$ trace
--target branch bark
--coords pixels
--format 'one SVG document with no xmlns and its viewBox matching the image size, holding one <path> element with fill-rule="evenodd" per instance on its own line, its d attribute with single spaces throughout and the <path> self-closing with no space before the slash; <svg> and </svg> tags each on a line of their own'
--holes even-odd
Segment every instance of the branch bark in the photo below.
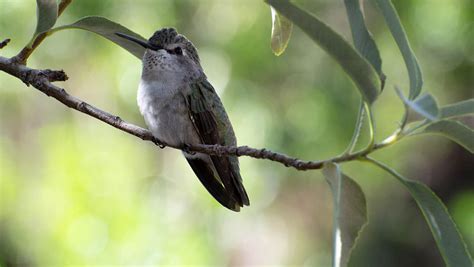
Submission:
<svg viewBox="0 0 474 267">
<path fill-rule="evenodd" d="M 153 136 L 150 131 L 125 121 L 118 116 L 111 114 L 85 102 L 85 101 L 68 94 L 66 90 L 51 83 L 53 82 L 67 80 L 67 75 L 62 71 L 33 69 L 19 63 L 13 58 L 0 57 L 0 70 L 1 70 L 23 81 L 27 86 L 31 85 L 48 96 L 52 97 L 70 108 L 77 110 L 112 126 L 146 141 L 150 141 L 162 148 L 166 146 L 177 149 L 214 155 L 220 155 L 248 156 L 258 159 L 265 159 L 280 163 L 288 167 L 292 167 L 299 170 L 322 169 L 324 162 L 342 162 L 349 161 L 364 157 L 375 150 L 390 144 L 376 144 L 371 150 L 363 150 L 356 153 L 345 154 L 341 156 L 321 161 L 306 161 L 268 150 L 264 148 L 260 149 L 253 148 L 246 146 L 236 146 L 206 145 L 202 144 L 185 147 L 172 146 L 161 141 Z"/>
<path fill-rule="evenodd" d="M 4 41 L 0 42 L 0 49 L 6 46 L 10 41 L 10 39 L 5 39 Z"/>
</svg>

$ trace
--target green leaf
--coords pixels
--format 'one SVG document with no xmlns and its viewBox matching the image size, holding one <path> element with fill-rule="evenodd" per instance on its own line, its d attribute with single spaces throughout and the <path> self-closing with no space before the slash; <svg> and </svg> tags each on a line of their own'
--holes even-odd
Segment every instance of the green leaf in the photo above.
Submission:
<svg viewBox="0 0 474 267">
<path fill-rule="evenodd" d="M 439 116 L 439 111 L 438 106 L 435 99 L 434 98 L 431 94 L 424 94 L 413 101 L 409 101 L 408 104 L 411 108 L 412 109 L 419 114 L 432 121 L 438 120 Z"/>
<path fill-rule="evenodd" d="M 348 262 L 350 258 L 350 254 L 362 229 L 367 223 L 367 210 L 365 197 L 359 185 L 353 180 L 342 173 L 337 165 L 333 163 L 326 163 L 323 168 L 323 173 L 332 190 L 334 201 L 333 256 L 333 267 L 347 266 Z"/>
<path fill-rule="evenodd" d="M 427 93 L 421 96 L 414 100 L 409 100 L 402 94 L 401 90 L 396 87 L 396 91 L 398 95 L 402 100 L 405 104 L 409 108 L 425 118 L 431 121 L 435 121 L 439 119 L 439 109 L 436 101 L 432 95 Z"/>
<path fill-rule="evenodd" d="M 442 107 L 440 112 L 442 118 L 447 118 L 458 117 L 467 115 L 472 114 L 474 114 L 474 98 L 473 98 L 466 100 L 462 101 Z"/>
<path fill-rule="evenodd" d="M 345 5 L 351 30 L 353 41 L 355 47 L 360 54 L 365 57 L 378 73 L 382 82 L 385 80 L 385 76 L 382 71 L 382 62 L 377 45 L 376 44 L 366 26 L 363 13 L 361 9 L 361 4 L 359 0 L 344 0 Z"/>
<path fill-rule="evenodd" d="M 417 203 L 423 214 L 428 224 L 443 258 L 447 266 L 452 267 L 472 267 L 473 263 L 472 259 L 462 238 L 446 207 L 440 199 L 425 185 L 419 182 L 410 180 L 397 173 L 397 172 L 386 165 L 373 159 L 367 158 L 370 162 L 387 171 L 399 180 L 408 190 Z"/>
<path fill-rule="evenodd" d="M 273 8 L 271 8 L 272 20 L 271 46 L 273 53 L 277 56 L 282 54 L 286 48 L 289 42 L 291 35 L 293 24 L 288 19 L 281 15 Z"/>
<path fill-rule="evenodd" d="M 458 102 L 439 108 L 439 119 L 446 119 L 464 116 L 473 115 L 474 113 L 474 99 L 470 99 Z M 429 121 L 424 121 L 415 128 L 420 128 L 429 124 Z M 422 118 L 420 117 L 416 118 L 411 118 L 410 121 L 418 121 Z"/>
<path fill-rule="evenodd" d="M 378 75 L 372 66 L 340 35 L 316 17 L 294 5 L 287 0 L 265 0 L 277 11 L 283 15 L 299 27 L 315 41 L 322 48 L 336 60 L 355 83 L 367 103 L 373 103 L 377 97 L 380 91 L 381 85 Z"/>
<path fill-rule="evenodd" d="M 423 83 L 422 75 L 420 67 L 416 58 L 411 48 L 404 30 L 397 13 L 393 5 L 390 0 L 375 0 L 378 5 L 393 36 L 401 52 L 405 62 L 408 71 L 410 83 L 410 88 L 409 99 L 414 99 L 420 94 Z"/>
<path fill-rule="evenodd" d="M 32 38 L 27 46 L 31 47 L 36 37 L 40 34 L 47 31 L 53 27 L 56 22 L 58 14 L 58 5 L 56 0 L 37 0 L 37 22 L 35 31 Z"/>
<path fill-rule="evenodd" d="M 141 60 L 145 51 L 145 48 L 133 42 L 120 37 L 114 34 L 117 32 L 123 33 L 140 39 L 146 41 L 143 37 L 135 33 L 123 26 L 119 24 L 109 20 L 107 18 L 95 16 L 91 16 L 82 18 L 72 24 L 61 26 L 53 29 L 51 32 L 54 32 L 67 29 L 80 29 L 89 31 L 97 34 L 117 44 Z"/>
<path fill-rule="evenodd" d="M 436 104 L 436 101 L 432 95 L 428 94 L 425 94 L 412 101 L 407 102 L 408 106 L 416 112 L 431 121 L 433 121 L 438 120 L 439 114 L 438 104 Z"/>
<path fill-rule="evenodd" d="M 446 120 L 442 120 L 428 125 L 421 133 L 429 133 L 442 135 L 448 138 L 462 146 L 466 149 L 472 153 L 474 153 L 474 131 L 462 123 L 458 121 Z"/>
<path fill-rule="evenodd" d="M 43 32 L 47 31 L 53 27 L 57 19 L 58 13 L 58 8 L 57 1 L 55 0 L 37 0 L 37 23 L 35 32 L 35 36 Z"/>
</svg>

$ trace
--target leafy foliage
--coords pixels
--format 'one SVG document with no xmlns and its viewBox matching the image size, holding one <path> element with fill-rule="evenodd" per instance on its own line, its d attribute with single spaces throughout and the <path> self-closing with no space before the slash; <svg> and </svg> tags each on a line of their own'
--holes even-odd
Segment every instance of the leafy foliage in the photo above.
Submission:
<svg viewBox="0 0 474 267">
<path fill-rule="evenodd" d="M 272 0 L 266 0 L 270 5 L 283 15 L 289 19 L 306 33 L 330 55 L 335 59 L 354 82 L 365 100 L 370 103 L 374 102 L 380 92 L 381 84 L 376 72 L 368 62 L 358 53 L 355 50 L 344 38 L 315 16 L 310 14 L 286 0 L 282 1 Z"/>
<path fill-rule="evenodd" d="M 402 120 L 400 128 L 386 141 L 375 146 L 373 132 L 370 137 L 371 141 L 367 147 L 357 153 L 352 153 L 353 144 L 357 142 L 364 112 L 360 111 L 354 136 L 346 155 L 329 160 L 324 164 L 323 173 L 332 190 L 334 201 L 334 235 L 333 266 L 347 266 L 351 252 L 363 227 L 367 222 L 367 210 L 365 197 L 359 185 L 349 177 L 343 174 L 336 162 L 345 156 L 351 160 L 368 161 L 383 169 L 395 177 L 405 186 L 417 203 L 424 216 L 447 266 L 459 267 L 472 266 L 472 260 L 464 242 L 445 206 L 437 196 L 425 185 L 419 182 L 407 179 L 388 166 L 367 156 L 376 149 L 395 143 L 403 137 L 415 134 L 437 134 L 442 135 L 458 143 L 474 154 L 474 130 L 461 122 L 447 119 L 474 114 L 474 98 L 439 108 L 434 97 L 427 93 L 420 96 L 423 83 L 421 69 L 411 47 L 396 10 L 390 0 L 375 0 L 403 56 L 408 72 L 410 82 L 409 97 L 405 98 L 401 92 L 397 91 L 405 106 L 422 116 L 423 120 L 411 128 L 405 129 L 406 119 Z M 340 64 L 356 85 L 363 98 L 362 106 L 367 107 L 375 101 L 380 92 L 385 76 L 382 70 L 382 62 L 378 48 L 366 26 L 359 0 L 344 0 L 355 47 L 351 46 L 344 38 L 315 16 L 286 0 L 266 0 L 271 6 L 273 23 L 271 45 L 273 52 L 277 55 L 283 54 L 290 40 L 293 23 L 299 27 Z M 119 24 L 102 17 L 93 16 L 80 19 L 74 23 L 51 29 L 57 21 L 58 7 L 56 0 L 37 0 L 37 26 L 29 48 L 41 32 L 49 34 L 66 29 L 81 29 L 96 33 L 122 47 L 140 60 L 144 52 L 144 48 L 115 35 L 117 31 L 145 40 L 139 35 Z M 373 123 L 370 108 L 366 108 L 370 126 L 373 131 Z"/>
<path fill-rule="evenodd" d="M 424 129 L 422 133 L 436 133 L 444 135 L 463 146 L 472 153 L 474 152 L 474 134 L 472 130 L 459 122 L 449 121 L 439 121 L 440 111 L 434 97 L 428 93 L 419 97 L 423 82 L 420 67 L 408 41 L 395 9 L 390 0 L 376 0 L 392 34 L 399 47 L 408 70 L 410 81 L 410 91 L 408 100 L 397 88 L 397 91 L 405 106 L 427 119 L 418 126 L 418 128 L 432 121 L 435 121 Z M 335 32 L 317 18 L 309 14 L 287 1 L 266 0 L 267 2 L 297 25 L 331 55 L 335 58 L 356 83 L 365 100 L 369 103 L 373 102 L 378 94 L 374 87 L 373 76 L 368 75 L 374 69 L 370 68 L 366 72 L 360 71 L 361 66 L 367 67 L 360 61 L 357 53 L 352 53 L 352 48 Z M 372 160 L 376 164 L 395 176 L 405 185 L 417 202 L 427 221 L 448 266 L 471 266 L 472 262 L 464 243 L 446 209 L 442 203 L 426 185 L 408 180 L 399 175 L 389 167 Z M 350 181 L 354 188 L 358 188 L 355 182 L 341 173 L 335 164 L 326 164 L 323 171 L 331 186 L 333 192 L 335 204 L 333 266 L 346 266 L 354 241 L 363 222 L 359 222 L 358 217 L 353 215 L 345 218 L 341 214 L 341 202 L 342 180 Z M 385 77 L 381 69 L 381 61 L 377 46 L 366 28 L 359 1 L 344 0 L 355 47 L 375 69 L 383 82 Z M 461 103 L 441 111 L 442 116 L 454 116 L 469 113 L 473 110 L 472 103 Z M 346 153 L 351 151 L 358 138 L 364 114 L 360 112 L 353 138 Z M 356 230 L 341 229 L 341 221 L 348 223 L 355 218 Z M 407 118 L 405 117 L 400 129 L 394 136 L 393 141 L 403 132 Z M 354 206 L 345 207 L 352 212 L 359 210 L 357 200 L 353 201 Z M 372 141 L 366 149 L 370 150 L 373 144 L 373 134 L 371 134 Z M 363 80 L 364 74 L 371 79 Z M 371 118 L 370 109 L 368 109 L 369 120 Z M 344 235 L 352 236 L 344 239 Z"/>
</svg>

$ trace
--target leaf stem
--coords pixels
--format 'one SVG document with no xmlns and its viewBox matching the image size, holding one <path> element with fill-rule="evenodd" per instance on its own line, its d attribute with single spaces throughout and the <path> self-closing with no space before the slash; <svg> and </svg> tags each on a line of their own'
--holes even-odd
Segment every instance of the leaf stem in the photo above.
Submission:
<svg viewBox="0 0 474 267">
<path fill-rule="evenodd" d="M 366 102 L 364 102 L 364 107 L 367 114 L 368 119 L 369 131 L 369 143 L 366 149 L 363 150 L 367 151 L 371 151 L 373 148 L 375 144 L 375 129 L 374 120 L 370 105 Z"/>
<path fill-rule="evenodd" d="M 375 165 L 389 173 L 396 178 L 401 181 L 405 181 L 405 178 L 393 169 L 387 165 L 375 159 L 368 156 L 364 156 L 359 159 L 359 160 L 366 161 L 371 163 Z"/>
</svg>

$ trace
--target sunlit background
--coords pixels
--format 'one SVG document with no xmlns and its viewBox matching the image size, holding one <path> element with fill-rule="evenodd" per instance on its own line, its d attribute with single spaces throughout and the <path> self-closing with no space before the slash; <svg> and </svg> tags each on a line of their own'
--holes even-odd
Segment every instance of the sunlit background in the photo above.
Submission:
<svg viewBox="0 0 474 267">
<path fill-rule="evenodd" d="M 157 147 L 68 108 L 5 73 L 0 73 L 0 266 L 19 265 L 111 264 L 122 265 L 211 265 L 218 266 L 273 265 L 329 266 L 331 261 L 332 195 L 319 171 L 300 172 L 275 163 L 244 157 L 240 158 L 242 176 L 252 205 L 235 214 L 213 200 L 192 172 L 179 151 Z M 172 26 L 185 35 L 197 46 L 205 71 L 221 97 L 235 129 L 239 144 L 266 148 L 305 159 L 322 159 L 340 154 L 350 140 L 358 106 L 359 96 L 353 85 L 337 64 L 296 27 L 287 50 L 281 57 L 275 57 L 270 50 L 271 17 L 269 7 L 261 1 L 249 0 L 158 1 L 75 0 L 58 20 L 57 25 L 67 24 L 87 15 L 105 16 L 147 37 L 161 27 Z M 474 71 L 474 2 L 469 0 L 428 0 L 394 1 L 424 73 L 425 89 L 435 95 L 441 105 L 473 97 Z M 46 39 L 28 61 L 32 68 L 64 69 L 71 79 L 59 84 L 70 93 L 130 122 L 145 126 L 136 104 L 136 93 L 141 71 L 141 62 L 121 48 L 94 34 L 79 30 L 61 31 Z M 415 203 L 403 187 L 386 173 L 360 163 L 343 164 L 343 170 L 360 183 L 368 201 L 369 222 L 353 253 L 352 266 L 444 266 L 429 229 Z M 457 145 L 441 137 L 420 135 L 378 152 L 374 156 L 393 166 L 406 176 L 427 183 L 446 204 L 472 252 L 474 248 L 474 157 Z M 402 106 L 393 89 L 394 85 L 407 89 L 407 73 L 401 56 L 381 16 L 371 3 L 365 3 L 368 24 L 381 50 L 384 71 L 388 77 L 385 90 L 374 106 L 378 140 L 388 135 L 396 128 L 403 111 Z M 13 56 L 28 42 L 35 25 L 35 0 L 0 0 L 0 39 L 11 38 L 11 43 L 0 51 L 1 56 Z M 297 1 L 351 40 L 343 1 Z"/>
</svg>

